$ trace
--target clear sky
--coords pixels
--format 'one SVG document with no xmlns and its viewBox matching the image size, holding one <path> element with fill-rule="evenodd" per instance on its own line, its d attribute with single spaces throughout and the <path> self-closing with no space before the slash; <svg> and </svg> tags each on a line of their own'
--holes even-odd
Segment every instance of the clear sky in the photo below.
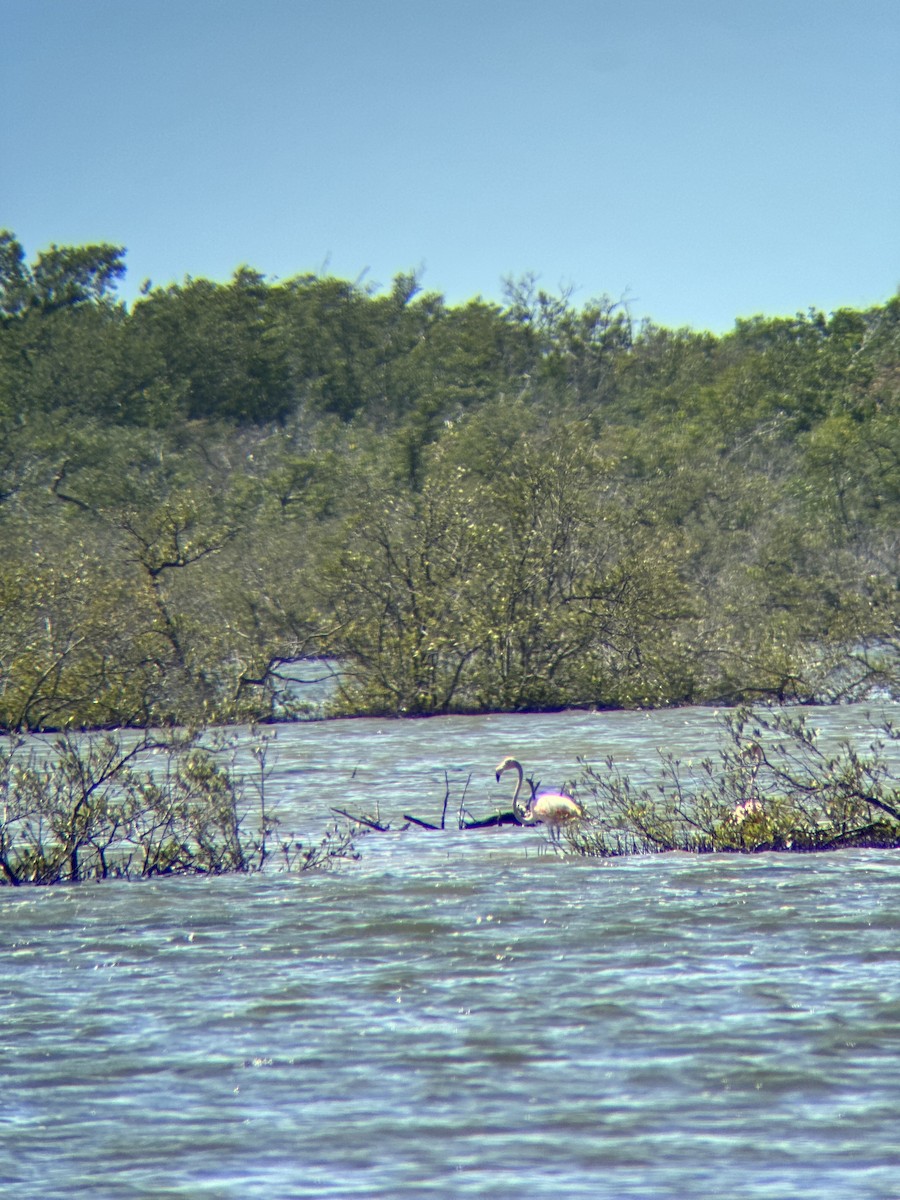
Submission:
<svg viewBox="0 0 900 1200">
<path fill-rule="evenodd" d="M 727 330 L 736 317 L 882 303 L 900 288 L 900 4 L 895 0 L 0 0 L 0 226 L 14 231 L 30 256 L 50 245 L 104 241 L 127 246 L 128 276 L 120 294 L 131 299 L 145 278 L 158 286 L 191 276 L 226 281 L 241 263 L 280 279 L 313 270 L 385 287 L 400 270 L 421 269 L 424 286 L 457 304 L 475 295 L 500 300 L 502 277 L 533 272 L 547 289 L 570 288 L 576 305 L 604 292 L 664 325 Z"/>
</svg>

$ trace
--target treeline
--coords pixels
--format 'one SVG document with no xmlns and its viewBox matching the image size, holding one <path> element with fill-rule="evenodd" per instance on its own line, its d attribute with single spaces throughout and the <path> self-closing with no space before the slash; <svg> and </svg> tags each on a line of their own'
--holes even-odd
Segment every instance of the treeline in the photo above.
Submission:
<svg viewBox="0 0 900 1200">
<path fill-rule="evenodd" d="M 335 712 L 408 714 L 777 699 L 832 699 L 896 685 L 900 484 L 900 296 L 870 310 L 739 320 L 725 336 L 634 323 L 625 308 L 606 297 L 579 306 L 526 278 L 507 282 L 504 305 L 477 300 L 453 307 L 403 274 L 384 292 L 314 275 L 274 283 L 243 267 L 226 286 L 199 279 L 145 292 L 129 309 L 115 298 L 125 252 L 116 246 L 53 247 L 30 262 L 13 234 L 4 234 L 0 250 L 0 727 L 24 729 L 265 719 L 291 711 L 282 680 L 299 658 L 329 658 L 343 665 Z"/>
</svg>

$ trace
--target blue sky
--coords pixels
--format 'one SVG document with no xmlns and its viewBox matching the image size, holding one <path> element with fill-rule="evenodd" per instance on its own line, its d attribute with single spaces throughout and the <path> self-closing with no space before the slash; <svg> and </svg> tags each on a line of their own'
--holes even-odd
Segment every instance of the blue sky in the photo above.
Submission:
<svg viewBox="0 0 900 1200">
<path fill-rule="evenodd" d="M 120 293 L 130 300 L 146 278 L 158 286 L 191 276 L 225 280 L 243 263 L 274 279 L 314 271 L 385 287 L 400 270 L 421 269 L 424 286 L 458 304 L 473 296 L 501 300 L 503 277 L 533 272 L 547 289 L 570 288 L 576 305 L 605 293 L 664 325 L 727 330 L 736 317 L 881 303 L 900 288 L 900 3 L 887 0 L 0 0 L 0 226 L 14 230 L 30 256 L 51 244 L 110 242 L 127 246 L 128 277 Z"/>
</svg>

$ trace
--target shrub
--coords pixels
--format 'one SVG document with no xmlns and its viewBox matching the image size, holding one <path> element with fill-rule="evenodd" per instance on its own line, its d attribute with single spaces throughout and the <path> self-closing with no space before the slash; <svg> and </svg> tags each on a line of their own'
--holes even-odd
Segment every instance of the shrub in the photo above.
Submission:
<svg viewBox="0 0 900 1200">
<path fill-rule="evenodd" d="M 216 874 L 260 871 L 272 854 L 271 839 L 278 832 L 278 820 L 265 808 L 266 739 L 253 748 L 259 771 L 256 781 L 243 781 L 223 759 L 221 746 L 205 746 L 197 733 L 159 736 L 146 731 L 126 739 L 117 734 L 62 735 L 49 744 L 45 754 L 37 744 L 10 737 L 0 755 L 0 885 L 49 884 L 111 878 L 141 878 L 178 874 Z M 289 838 L 278 841 L 277 851 L 286 867 L 304 870 L 357 856 L 348 830 L 334 827 L 319 845 L 306 846 Z M 249 833 L 243 827 L 254 806 L 258 814 Z"/>
<path fill-rule="evenodd" d="M 608 758 L 605 771 L 584 762 L 581 785 L 594 800 L 591 821 L 568 832 L 569 846 L 578 853 L 597 856 L 677 850 L 699 852 L 789 850 L 799 851 L 828 850 L 852 846 L 900 846 L 900 790 L 885 758 L 885 741 L 900 741 L 900 732 L 888 723 L 863 754 L 845 741 L 834 754 L 823 749 L 805 717 L 776 709 L 754 710 L 743 708 L 722 717 L 726 740 L 716 756 L 687 764 L 669 754 L 662 756 L 661 777 L 653 787 L 638 787 Z"/>
</svg>

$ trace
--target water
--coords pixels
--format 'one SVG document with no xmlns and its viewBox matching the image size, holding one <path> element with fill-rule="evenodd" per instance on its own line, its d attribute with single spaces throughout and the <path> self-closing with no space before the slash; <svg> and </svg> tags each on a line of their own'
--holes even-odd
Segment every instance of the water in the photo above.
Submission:
<svg viewBox="0 0 900 1200">
<path fill-rule="evenodd" d="M 403 812 L 438 820 L 448 783 L 453 814 L 463 792 L 474 816 L 509 798 L 491 774 L 501 755 L 515 752 L 548 788 L 575 774 L 575 756 L 612 753 L 637 774 L 651 772 L 659 747 L 703 755 L 716 741 L 709 711 L 679 712 L 317 724 L 281 729 L 269 799 L 300 832 L 323 827 L 331 804 L 379 814 L 393 829 L 361 841 L 362 861 L 331 873 L 102 884 L 61 889 L 0 891 L 0 1022 L 5 1082 L 0 1118 L 0 1187 L 18 1200 L 63 1196 L 134 1198 L 571 1197 L 814 1200 L 898 1197 L 900 1079 L 900 859 L 894 852 L 565 860 L 548 853 L 539 829 L 400 833 Z M 862 709 L 817 712 L 827 737 L 863 736 Z"/>
</svg>

